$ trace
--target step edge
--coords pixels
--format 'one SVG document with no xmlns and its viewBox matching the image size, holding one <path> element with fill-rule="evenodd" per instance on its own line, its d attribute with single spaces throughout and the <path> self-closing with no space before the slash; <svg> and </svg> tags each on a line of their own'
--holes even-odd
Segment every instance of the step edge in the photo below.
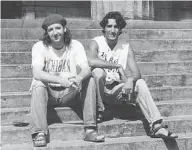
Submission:
<svg viewBox="0 0 192 150">
<path fill-rule="evenodd" d="M 178 105 L 184 105 L 188 104 L 192 105 L 192 100 L 188 99 L 184 100 L 173 100 L 159 101 L 155 101 L 155 103 L 157 106 L 166 105 L 175 105 L 173 104 Z M 30 111 L 30 106 L 27 107 L 28 106 L 23 107 L 11 107 L 5 108 L 7 107 L 1 108 L 1 114 L 4 113 L 8 113 L 23 112 Z M 53 109 L 60 110 L 73 110 L 69 107 L 65 107 L 59 106 L 61 107 L 56 107 Z M 191 115 L 192 117 L 192 114 Z"/>
<path fill-rule="evenodd" d="M 192 73 L 177 73 L 173 74 L 174 73 L 170 74 L 161 74 L 147 75 L 141 75 L 144 77 L 155 77 L 158 76 L 156 77 L 167 76 L 180 76 L 184 75 L 188 76 L 192 76 Z M 1 82 L 3 80 L 21 80 L 25 79 L 23 80 L 29 79 L 33 79 L 33 77 L 23 77 L 13 78 L 9 77 L 11 78 L 7 78 L 3 77 L 5 78 L 1 78 Z"/>
<path fill-rule="evenodd" d="M 140 120 L 134 120 L 136 121 L 130 120 L 124 120 L 118 119 L 114 119 L 112 120 L 111 120 L 104 122 L 98 124 L 98 126 L 114 125 L 127 124 L 142 124 L 142 121 Z M 54 123 L 50 125 L 49 124 L 49 128 L 53 129 L 56 128 L 71 127 L 69 128 L 78 127 L 83 127 L 83 122 L 81 119 L 80 121 L 76 121 L 60 123 Z M 180 116 L 171 116 L 167 117 L 163 116 L 163 118 L 165 122 L 180 121 L 192 121 L 192 115 L 182 115 Z M 17 130 L 18 131 L 26 130 L 30 130 L 31 127 L 29 126 L 20 128 L 16 127 L 15 127 L 12 125 L 7 125 L 3 126 L 0 126 L 2 132 L 13 131 Z"/>
<path fill-rule="evenodd" d="M 192 63 L 192 60 L 188 60 L 184 61 L 180 60 L 182 61 L 176 60 L 170 60 L 166 61 L 162 61 L 148 62 L 136 62 L 139 64 L 162 64 L 177 63 Z M 0 66 L 5 67 L 13 67 L 18 66 L 18 64 L 0 64 Z M 21 64 L 19 65 L 25 66 L 31 66 L 31 64 Z"/>
<path fill-rule="evenodd" d="M 1 92 L 1 97 L 4 96 L 8 96 L 19 95 L 17 94 L 22 95 L 24 94 L 25 95 L 29 95 L 31 93 L 28 91 L 25 91 L 21 92 Z M 171 89 L 169 88 L 175 89 L 179 88 L 182 89 L 187 88 L 191 89 L 192 87 L 192 86 L 183 86 L 185 87 L 181 86 L 175 86 L 173 87 L 167 86 L 165 87 L 152 87 L 148 88 L 151 90 L 166 89 Z"/>
<path fill-rule="evenodd" d="M 191 41 L 192 39 L 192 37 L 190 40 L 189 38 L 185 39 L 177 39 L 179 38 L 175 39 L 148 39 L 144 38 L 146 39 L 119 39 L 122 40 L 128 40 L 133 41 L 131 40 L 136 41 L 136 40 L 139 41 L 147 41 L 145 40 L 150 41 L 180 41 L 178 40 L 187 41 Z M 1 42 L 14 41 L 19 41 L 17 42 L 24 41 L 30 42 L 33 41 L 31 42 L 35 41 L 39 41 L 39 39 L 1 39 Z M 85 41 L 88 40 L 92 40 L 90 39 L 74 39 L 77 40 Z"/>
<path fill-rule="evenodd" d="M 153 31 L 157 31 L 158 33 L 158 30 L 163 31 L 176 31 L 174 30 L 181 31 L 192 31 L 192 28 L 125 28 L 121 30 L 124 31 L 144 31 L 142 30 L 147 31 L 151 30 Z M 86 31 L 84 30 L 89 31 L 102 31 L 102 27 L 98 28 L 70 28 L 70 31 Z M 25 30 L 23 31 L 28 30 L 38 30 L 36 29 L 44 31 L 41 27 L 29 28 L 21 28 L 15 27 L 17 28 L 1 28 L 1 30 Z"/>
<path fill-rule="evenodd" d="M 120 144 L 118 143 L 124 144 L 128 144 L 135 143 L 137 140 L 140 144 L 140 142 L 145 142 L 154 141 L 158 142 L 159 141 L 163 141 L 163 139 L 157 138 L 150 138 L 149 136 L 145 135 L 141 136 L 125 137 L 111 138 L 107 138 L 106 136 L 106 141 L 104 143 L 100 143 L 99 145 L 116 144 Z M 52 140 L 51 143 L 55 143 L 59 142 L 61 144 L 57 144 L 58 147 L 67 147 L 72 146 L 70 147 L 77 146 L 88 146 L 92 145 L 97 146 L 95 145 L 97 144 L 88 142 L 81 140 L 72 140 L 68 141 Z M 25 143 L 23 144 L 6 144 L 2 145 L 2 148 L 6 148 L 19 147 L 21 146 L 25 148 L 26 147 L 31 146 L 31 148 L 35 148 L 31 145 L 33 144 Z M 188 132 L 190 133 L 179 133 L 176 135 L 180 136 L 175 140 L 186 139 L 192 139 L 192 133 Z M 55 145 L 49 144 L 51 146 L 51 145 L 53 146 Z M 52 148 L 54 148 L 53 147 L 49 147 Z M 75 145 L 73 144 L 76 143 Z"/>
</svg>

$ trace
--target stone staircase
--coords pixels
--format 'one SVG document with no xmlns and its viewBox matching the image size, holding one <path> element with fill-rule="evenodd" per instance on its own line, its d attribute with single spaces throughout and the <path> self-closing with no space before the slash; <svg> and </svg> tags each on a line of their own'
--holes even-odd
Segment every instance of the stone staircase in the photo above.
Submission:
<svg viewBox="0 0 192 150">
<path fill-rule="evenodd" d="M 175 140 L 171 140 L 153 139 L 147 136 L 146 130 L 144 124 L 141 120 L 127 119 L 117 119 L 111 120 L 98 124 L 99 132 L 106 135 L 106 142 L 102 143 L 83 142 L 83 134 L 82 117 L 78 110 L 65 107 L 50 109 L 49 114 L 49 119 L 53 123 L 49 126 L 50 132 L 50 142 L 46 148 L 37 148 L 35 149 L 58 150 L 80 150 L 78 149 L 87 150 L 150 150 L 188 150 L 192 149 L 192 22 L 164 22 L 142 21 L 128 21 L 127 28 L 124 29 L 123 33 L 120 37 L 121 41 L 125 40 L 131 43 L 136 55 L 137 60 L 143 76 L 147 83 L 154 99 L 161 113 L 165 117 L 165 121 L 171 131 L 178 133 L 179 138 Z M 32 73 L 30 65 L 31 61 L 31 47 L 38 39 L 43 31 L 40 27 L 42 20 L 28 20 L 15 19 L 13 20 L 1 20 L 1 148 L 4 150 L 30 150 L 34 149 L 32 143 L 30 133 L 30 127 L 14 127 L 12 124 L 13 121 L 28 121 L 28 115 L 30 111 L 30 98 L 29 89 L 32 77 Z M 85 45 L 86 52 L 89 39 L 97 35 L 101 35 L 101 30 L 98 23 L 91 20 L 68 19 L 68 26 L 71 30 L 74 39 L 77 39 Z"/>
</svg>

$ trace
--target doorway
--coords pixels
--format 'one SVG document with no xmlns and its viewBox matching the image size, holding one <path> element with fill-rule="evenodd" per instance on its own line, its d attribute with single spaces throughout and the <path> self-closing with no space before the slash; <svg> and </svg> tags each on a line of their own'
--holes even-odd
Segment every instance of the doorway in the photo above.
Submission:
<svg viewBox="0 0 192 150">
<path fill-rule="evenodd" d="M 8 19 L 21 18 L 27 15 L 28 15 L 34 19 L 40 18 L 44 18 L 46 16 L 51 13 L 55 13 L 60 14 L 67 18 L 91 18 L 91 2 L 89 1 L 2 1 L 1 4 L 1 9 L 2 19 Z"/>
<path fill-rule="evenodd" d="M 188 20 L 192 20 L 192 1 L 154 1 L 154 7 L 155 17 L 155 21 L 177 21 Z"/>
</svg>

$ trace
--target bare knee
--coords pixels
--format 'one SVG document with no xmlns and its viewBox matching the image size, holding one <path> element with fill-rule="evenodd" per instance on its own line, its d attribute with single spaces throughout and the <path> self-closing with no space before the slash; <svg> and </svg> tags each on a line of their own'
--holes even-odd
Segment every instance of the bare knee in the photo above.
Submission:
<svg viewBox="0 0 192 150">
<path fill-rule="evenodd" d="M 104 70 L 100 68 L 95 68 L 94 70 L 93 68 L 92 75 L 93 77 L 97 79 L 105 78 L 106 76 L 106 74 Z"/>
</svg>

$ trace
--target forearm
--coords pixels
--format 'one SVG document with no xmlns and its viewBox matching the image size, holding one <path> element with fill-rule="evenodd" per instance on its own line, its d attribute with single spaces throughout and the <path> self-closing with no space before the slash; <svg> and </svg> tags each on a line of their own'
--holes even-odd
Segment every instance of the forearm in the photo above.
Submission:
<svg viewBox="0 0 192 150">
<path fill-rule="evenodd" d="M 135 82 L 139 79 L 141 78 L 141 74 L 138 66 L 135 59 L 134 53 L 130 45 L 129 49 L 128 58 L 128 63 L 127 64 L 129 68 L 133 78 L 134 83 Z"/>
<path fill-rule="evenodd" d="M 134 76 L 126 78 L 125 84 L 126 83 L 130 83 L 128 84 L 133 83 L 133 85 L 135 85 L 137 81 L 137 80 L 141 79 L 141 76 Z"/>
<path fill-rule="evenodd" d="M 137 76 L 133 76 L 126 78 L 125 84 L 130 85 L 131 88 L 134 89 L 135 89 L 135 87 L 137 80 L 138 80 L 142 77 L 138 75 Z"/>
<path fill-rule="evenodd" d="M 89 60 L 89 65 L 94 68 L 109 68 L 107 69 L 120 68 L 121 66 L 121 65 L 106 61 L 99 58 L 91 58 L 93 59 Z"/>
<path fill-rule="evenodd" d="M 76 76 L 82 80 L 86 79 L 91 76 L 91 71 L 90 67 L 83 67 L 82 69 L 81 67 L 81 72 Z"/>
<path fill-rule="evenodd" d="M 42 71 L 40 72 L 34 72 L 33 75 L 34 79 L 42 81 L 48 83 L 53 83 L 60 84 L 61 78 L 64 78 L 62 77 L 53 75 L 47 72 Z"/>
<path fill-rule="evenodd" d="M 141 76 L 140 71 L 136 71 L 138 72 L 132 73 L 133 81 L 134 82 L 135 82 L 139 79 L 141 79 Z"/>
</svg>

